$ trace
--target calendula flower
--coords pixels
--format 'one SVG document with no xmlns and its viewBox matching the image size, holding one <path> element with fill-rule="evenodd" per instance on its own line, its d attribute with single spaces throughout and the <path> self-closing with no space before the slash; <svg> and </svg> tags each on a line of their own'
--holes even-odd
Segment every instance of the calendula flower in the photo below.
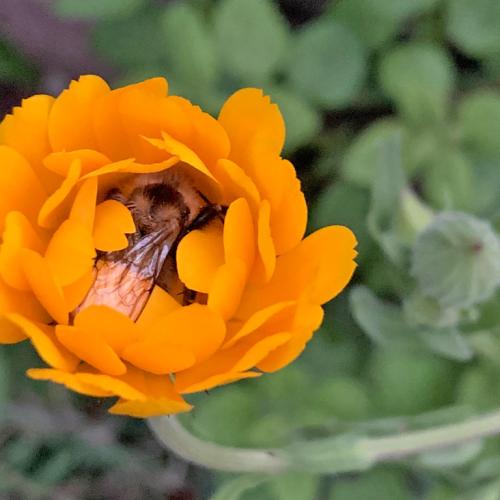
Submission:
<svg viewBox="0 0 500 500">
<path fill-rule="evenodd" d="M 242 89 L 226 100 L 217 120 L 181 97 L 167 95 L 167 82 L 161 77 L 113 90 L 98 76 L 83 76 L 55 98 L 40 94 L 27 99 L 0 124 L 0 221 L 2 236 L 0 255 L 0 343 L 14 343 L 29 339 L 48 367 L 29 369 L 29 377 L 60 383 L 77 392 L 96 397 L 119 397 L 110 412 L 142 417 L 186 411 L 191 408 L 182 395 L 279 370 L 297 357 L 322 322 L 322 305 L 344 289 L 355 269 L 355 239 L 349 228 L 328 226 L 303 239 L 308 211 L 293 165 L 280 156 L 286 132 L 279 108 L 257 89 Z"/>
</svg>

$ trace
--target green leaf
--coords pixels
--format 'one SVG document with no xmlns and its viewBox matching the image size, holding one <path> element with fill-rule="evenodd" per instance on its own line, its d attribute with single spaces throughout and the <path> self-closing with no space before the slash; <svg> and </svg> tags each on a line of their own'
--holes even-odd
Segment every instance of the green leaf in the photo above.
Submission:
<svg viewBox="0 0 500 500">
<path fill-rule="evenodd" d="M 470 368 L 464 372 L 459 381 L 457 388 L 457 394 L 456 399 L 459 404 L 469 405 L 479 411 L 490 410 L 498 406 L 500 402 L 500 387 L 498 381 L 498 375 L 486 366 L 479 365 L 475 367 Z"/>
<path fill-rule="evenodd" d="M 450 359 L 463 362 L 468 361 L 473 357 L 474 352 L 466 337 L 456 328 L 432 329 L 428 329 L 422 328 L 418 333 L 419 337 L 423 342 L 431 351 Z"/>
<path fill-rule="evenodd" d="M 284 117 L 286 128 L 286 140 L 285 147 L 288 152 L 290 152 L 305 144 L 315 137 L 321 131 L 321 118 L 318 111 L 298 94 L 282 88 L 272 88 L 269 93 L 273 102 L 277 103 Z"/>
<path fill-rule="evenodd" d="M 214 495 L 210 496 L 210 500 L 239 500 L 243 495 L 247 491 L 257 487 L 270 478 L 268 476 L 248 475 L 244 475 L 228 481 L 221 486 Z"/>
<path fill-rule="evenodd" d="M 269 0 L 253 0 L 249 2 L 245 0 L 223 0 L 215 5 L 215 32 L 217 44 L 217 53 L 222 63 L 229 73 L 247 82 L 254 84 L 264 82 L 278 69 L 285 55 L 288 41 L 288 34 L 285 20 L 280 15 L 275 5 Z"/>
<path fill-rule="evenodd" d="M 437 300 L 424 295 L 415 289 L 412 293 L 404 298 L 403 307 L 405 317 L 410 324 L 416 327 L 423 327 L 446 328 L 457 326 L 461 318 L 459 309 L 453 308 L 445 308 L 441 306 Z"/>
<path fill-rule="evenodd" d="M 470 210 L 474 204 L 476 195 L 475 186 L 475 174 L 468 159 L 461 151 L 445 146 L 436 150 L 429 161 L 426 169 L 422 177 L 425 195 L 434 206 L 439 209 L 450 210 Z"/>
<path fill-rule="evenodd" d="M 346 152 L 342 165 L 342 176 L 346 179 L 353 183 L 363 187 L 370 187 L 376 175 L 376 163 L 373 159 L 378 157 L 387 144 L 391 144 L 395 141 L 404 140 L 405 136 L 405 131 L 402 125 L 393 119 L 384 119 L 377 121 L 357 135 Z"/>
<path fill-rule="evenodd" d="M 405 176 L 402 166 L 402 136 L 394 134 L 389 140 L 381 143 L 373 158 L 376 174 L 372 182 L 371 203 L 367 221 L 370 233 L 393 262 L 400 265 L 404 263 L 406 251 L 405 245 L 397 229 L 398 219 L 402 202 L 401 198 L 406 182 Z"/>
<path fill-rule="evenodd" d="M 326 108 L 336 108 L 349 105 L 362 89 L 366 74 L 366 54 L 361 44 L 357 38 L 350 30 L 339 23 L 328 19 L 322 19 L 306 25 L 297 33 L 295 42 L 289 61 L 289 73 L 292 84 L 299 93 L 309 98 L 319 105 Z"/>
<path fill-rule="evenodd" d="M 492 296 L 500 282 L 500 241 L 489 223 L 465 213 L 453 212 L 443 212 L 421 233 L 414 248 L 412 258 L 411 271 L 424 294 L 435 299 L 444 307 L 468 307 L 485 300 Z"/>
<path fill-rule="evenodd" d="M 401 308 L 397 306 L 380 300 L 368 287 L 361 285 L 352 288 L 350 294 L 350 307 L 353 315 L 357 322 L 366 334 L 377 344 L 383 347 L 397 348 L 405 345 L 408 340 L 411 340 L 411 329 L 405 321 Z"/>
<path fill-rule="evenodd" d="M 54 7 L 55 14 L 64 18 L 92 19 L 115 18 L 127 17 L 136 12 L 141 6 L 145 5 L 145 0 L 56 0 Z"/>
<path fill-rule="evenodd" d="M 449 36 L 455 44 L 459 46 L 465 53 L 475 57 L 480 57 L 492 54 L 497 54 L 500 49 L 500 3 L 495 0 L 476 0 L 472 2 L 469 0 L 449 0 L 446 15 L 446 28 Z"/>
<path fill-rule="evenodd" d="M 365 473 L 357 477 L 347 478 L 334 481 L 330 497 L 330 500 L 399 500 L 407 500 L 410 498 L 409 493 L 402 476 L 398 472 L 388 469 L 379 467 L 375 470 Z"/>
<path fill-rule="evenodd" d="M 356 33 L 366 46 L 372 49 L 376 49 L 395 36 L 400 30 L 403 24 L 409 17 L 421 14 L 433 8 L 440 0 L 348 0 L 334 3 L 330 11 L 332 16 L 350 28 Z"/>
<path fill-rule="evenodd" d="M 465 146 L 477 151 L 484 153 L 500 154 L 500 142 L 498 138 L 500 135 L 500 94 L 493 91 L 481 90 L 468 95 L 462 100 L 458 109 L 458 117 L 461 134 Z"/>
<path fill-rule="evenodd" d="M 409 119 L 419 124 L 431 123 L 437 120 L 442 121 L 445 116 L 454 85 L 455 75 L 455 70 L 446 52 L 434 45 L 414 42 L 399 46 L 386 54 L 380 65 L 379 72 L 380 83 L 383 90 L 395 103 L 401 113 Z"/>
<path fill-rule="evenodd" d="M 173 85 L 173 93 L 178 93 L 202 104 L 204 96 L 209 93 L 214 85 L 217 74 L 215 46 L 211 34 L 207 31 L 207 26 L 199 12 L 187 3 L 174 2 L 168 5 L 161 14 L 161 24 L 164 50 Z"/>
<path fill-rule="evenodd" d="M 270 481 L 269 486 L 274 494 L 272 498 L 275 500 L 305 500 L 315 498 L 320 480 L 318 476 L 299 472 L 293 472 L 278 476 Z"/>
</svg>

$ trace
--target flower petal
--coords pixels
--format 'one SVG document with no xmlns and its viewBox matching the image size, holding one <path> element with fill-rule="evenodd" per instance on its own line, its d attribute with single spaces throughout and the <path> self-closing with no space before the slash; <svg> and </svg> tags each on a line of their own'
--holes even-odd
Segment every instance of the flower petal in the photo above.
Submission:
<svg viewBox="0 0 500 500">
<path fill-rule="evenodd" d="M 191 363 L 203 361 L 212 355 L 222 344 L 225 334 L 225 324 L 219 315 L 206 306 L 198 304 L 193 304 L 175 310 L 152 325 L 145 336 L 141 341 L 126 348 L 123 354 L 124 358 L 145 369 L 158 373 L 168 373 L 178 371 L 183 368 L 176 366 L 171 368 L 170 363 L 175 359 L 174 353 L 178 353 L 180 358 L 186 363 L 190 360 L 186 354 L 192 354 L 194 358 Z M 164 364 L 155 364 L 154 370 L 149 366 L 153 362 L 161 362 L 161 352 L 166 358 Z M 144 364 L 139 357 L 139 353 L 144 355 L 148 354 L 148 365 Z"/>
<path fill-rule="evenodd" d="M 4 220 L 7 213 L 13 211 L 19 211 L 25 214 L 29 220 L 35 220 L 39 209 L 46 197 L 45 191 L 31 166 L 28 163 L 18 152 L 6 146 L 0 146 L 0 190 L 1 194 L 0 201 L 0 231 L 3 231 L 4 225 Z"/>
<path fill-rule="evenodd" d="M 231 142 L 231 151 L 229 157 L 245 170 L 247 170 L 249 152 L 255 150 L 272 155 L 279 155 L 283 147 L 285 138 L 285 126 L 283 118 L 277 105 L 271 103 L 270 98 L 263 95 L 262 89 L 246 88 L 236 92 L 225 102 L 219 116 L 219 121 L 225 129 Z"/>
<path fill-rule="evenodd" d="M 38 214 L 38 223 L 41 227 L 48 228 L 54 228 L 61 224 L 68 216 L 73 200 L 71 196 L 80 177 L 81 169 L 80 160 L 76 159 L 71 165 L 67 176 L 58 189 L 47 198 L 40 210 Z"/>
<path fill-rule="evenodd" d="M 271 233 L 270 224 L 271 209 L 268 200 L 263 200 L 260 205 L 258 218 L 257 239 L 258 252 L 252 281 L 257 283 L 268 282 L 271 278 L 274 272 L 276 265 L 276 254 L 274 244 Z"/>
<path fill-rule="evenodd" d="M 221 185 L 223 192 L 223 205 L 229 205 L 233 201 L 242 197 L 246 199 L 253 211 L 257 212 L 261 199 L 259 192 L 251 177 L 246 174 L 243 169 L 230 160 L 225 159 L 221 159 L 216 163 L 215 170 L 215 176 Z"/>
<path fill-rule="evenodd" d="M 243 372 L 253 367 L 269 354 L 272 350 L 285 343 L 291 338 L 291 333 L 276 333 L 278 334 L 264 337 L 260 339 L 245 339 L 233 347 L 219 351 L 205 362 L 197 365 L 176 375 L 175 388 L 182 393 L 188 393 L 206 389 L 212 386 L 214 376 L 235 373 Z"/>
<path fill-rule="evenodd" d="M 67 349 L 81 359 L 105 374 L 118 376 L 126 373 L 126 367 L 112 348 L 95 332 L 91 330 L 83 331 L 75 327 L 63 325 L 57 325 L 55 330 L 57 338 Z"/>
<path fill-rule="evenodd" d="M 54 151 L 82 149 L 96 149 L 97 145 L 93 129 L 92 116 L 98 100 L 104 95 L 110 92 L 109 86 L 102 78 L 92 75 L 84 75 L 77 81 L 72 82 L 67 90 L 63 91 L 53 104 L 49 117 L 48 132 L 51 146 Z"/>
<path fill-rule="evenodd" d="M 135 224 L 130 210 L 121 203 L 114 200 L 107 200 L 97 205 L 95 213 L 94 236 L 95 247 L 101 251 L 110 252 L 121 250 L 127 248 L 129 244 L 126 234 L 134 233 L 136 230 Z"/>
<path fill-rule="evenodd" d="M 245 372 L 228 372 L 220 374 L 211 375 L 199 382 L 194 382 L 181 391 L 183 394 L 187 394 L 204 391 L 207 391 L 215 387 L 232 383 L 240 380 L 260 377 L 262 373 L 251 371 L 247 371 Z"/>
<path fill-rule="evenodd" d="M 157 320 L 182 306 L 167 292 L 158 286 L 155 286 L 142 313 L 136 322 L 139 327 L 143 330 L 145 330 L 151 326 Z"/>
<path fill-rule="evenodd" d="M 181 280 L 189 289 L 205 293 L 209 292 L 211 286 L 217 270 L 224 262 L 223 234 L 221 224 L 217 221 L 215 221 L 201 230 L 194 230 L 187 234 L 180 242 L 178 246 L 176 256 L 178 273 Z"/>
<path fill-rule="evenodd" d="M 140 418 L 148 418 L 157 416 L 175 414 L 188 411 L 194 407 L 185 401 L 178 401 L 166 399 L 149 399 L 145 401 L 134 401 L 120 400 L 108 410 L 110 414 L 125 415 Z"/>
<path fill-rule="evenodd" d="M 13 108 L 12 114 L 6 116 L 0 126 L 0 143 L 16 150 L 30 163 L 36 175 L 40 180 L 45 189 L 49 191 L 53 190 L 57 184 L 59 178 L 43 168 L 42 160 L 50 151 L 48 136 L 48 118 L 50 110 L 54 101 L 53 97 L 46 95 L 36 95 L 23 100 L 21 106 Z"/>
<path fill-rule="evenodd" d="M 98 397 L 107 397 L 111 396 L 110 392 L 84 382 L 78 378 L 78 374 L 70 373 L 54 369 L 29 369 L 26 374 L 34 380 L 38 380 L 51 381 L 65 386 L 69 389 L 81 394 Z"/>
<path fill-rule="evenodd" d="M 19 327 L 31 341 L 36 350 L 42 359 L 53 368 L 72 372 L 81 361 L 61 346 L 56 338 L 54 331 L 54 327 L 38 323 L 33 322 L 18 314 L 11 313 L 6 316 L 11 322 Z"/>
<path fill-rule="evenodd" d="M 76 160 L 80 160 L 82 176 L 112 162 L 103 154 L 97 151 L 90 149 L 78 149 L 71 151 L 60 151 L 49 154 L 44 158 L 43 163 L 46 168 L 60 176 L 67 177 L 72 163 Z"/>
<path fill-rule="evenodd" d="M 341 226 L 331 226 L 321 229 L 310 235 L 291 251 L 281 256 L 277 260 L 276 269 L 270 282 L 263 286 L 250 285 L 246 288 L 238 313 L 238 317 L 248 317 L 255 311 L 266 307 L 278 302 L 298 299 L 306 293 L 311 303 L 322 304 L 330 300 L 339 293 L 347 285 L 357 265 L 354 261 L 356 240 L 353 234 L 348 228 Z"/>
<path fill-rule="evenodd" d="M 80 223 L 81 224 L 90 231 L 92 231 L 94 226 L 95 210 L 97 195 L 97 189 L 98 185 L 97 178 L 90 178 L 83 181 L 76 195 L 71 209 L 69 218 Z"/>
<path fill-rule="evenodd" d="M 226 214 L 224 222 L 223 236 L 225 259 L 227 263 L 237 260 L 241 261 L 244 265 L 247 272 L 251 270 L 254 263 L 256 248 L 256 237 L 254 225 L 250 208 L 246 199 L 240 198 L 232 203 L 229 207 Z"/>
<path fill-rule="evenodd" d="M 65 302 L 69 311 L 74 311 L 81 304 L 88 293 L 91 287 L 95 280 L 94 270 L 90 270 L 88 273 L 84 274 L 81 278 L 67 286 L 63 287 L 63 294 Z"/>
<path fill-rule="evenodd" d="M 62 287 L 67 286 L 77 281 L 92 270 L 96 253 L 94 248 L 92 236 L 88 228 L 79 222 L 74 220 L 68 219 L 61 225 L 53 235 L 49 243 L 45 253 L 45 259 L 55 279 Z"/>
<path fill-rule="evenodd" d="M 65 302 L 62 290 L 59 284 L 57 284 L 45 259 L 37 253 L 31 250 L 23 249 L 21 256 L 24 273 L 31 288 L 34 294 L 40 303 L 51 316 L 59 323 L 66 324 L 68 320 L 68 316 L 69 310 Z"/>
<path fill-rule="evenodd" d="M 264 372 L 274 372 L 286 366 L 298 357 L 302 352 L 315 331 L 320 325 L 323 319 L 323 310 L 319 305 L 303 303 L 298 309 L 292 338 L 288 342 L 274 350 L 256 366 Z"/>
<path fill-rule="evenodd" d="M 10 286 L 19 290 L 29 290 L 30 286 L 24 274 L 20 255 L 21 249 L 26 248 L 39 252 L 43 251 L 44 243 L 25 215 L 20 212 L 13 211 L 7 214 L 5 221 L 5 229 L 3 235 L 3 241 L 0 248 L 0 274 L 3 280 Z"/>
<path fill-rule="evenodd" d="M 140 332 L 135 323 L 128 317 L 109 307 L 100 305 L 96 305 L 84 309 L 76 315 L 74 322 L 75 327 L 85 333 L 96 335 L 103 339 L 113 350 L 119 354 L 129 343 L 133 341 L 139 336 Z"/>
<path fill-rule="evenodd" d="M 233 259 L 219 267 L 215 275 L 209 292 L 207 305 L 213 310 L 220 314 L 224 320 L 230 319 L 234 314 L 239 306 L 241 298 L 246 282 L 246 278 L 248 271 L 246 265 L 239 259 Z"/>
</svg>

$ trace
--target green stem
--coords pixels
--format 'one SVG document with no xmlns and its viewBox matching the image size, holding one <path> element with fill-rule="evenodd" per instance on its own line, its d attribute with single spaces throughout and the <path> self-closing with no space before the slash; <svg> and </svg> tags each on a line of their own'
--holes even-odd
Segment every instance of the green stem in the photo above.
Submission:
<svg viewBox="0 0 500 500">
<path fill-rule="evenodd" d="M 187 461 L 206 468 L 235 472 L 261 472 L 274 474 L 290 470 L 308 470 L 318 473 L 354 472 L 368 468 L 377 463 L 404 458 L 435 449 L 458 445 L 483 438 L 500 434 L 500 409 L 496 411 L 461 422 L 415 431 L 381 437 L 345 436 L 332 437 L 313 441 L 296 443 L 284 449 L 248 449 L 228 447 L 201 440 L 186 430 L 175 417 L 159 417 L 149 420 L 149 424 L 159 441 L 174 453 Z"/>
</svg>

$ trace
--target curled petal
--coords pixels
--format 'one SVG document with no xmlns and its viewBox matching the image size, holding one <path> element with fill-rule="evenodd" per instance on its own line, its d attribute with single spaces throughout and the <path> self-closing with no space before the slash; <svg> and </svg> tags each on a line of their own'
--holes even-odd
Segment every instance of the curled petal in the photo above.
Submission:
<svg viewBox="0 0 500 500">
<path fill-rule="evenodd" d="M 205 293 L 209 292 L 217 270 L 224 262 L 223 234 L 221 226 L 216 220 L 207 227 L 202 230 L 195 230 L 190 232 L 181 240 L 177 249 L 177 267 L 180 280 L 190 289 Z"/>
<path fill-rule="evenodd" d="M 81 167 L 80 160 L 75 160 L 71 165 L 67 176 L 57 190 L 50 196 L 45 201 L 38 214 L 38 224 L 44 228 L 54 228 L 61 224 L 67 217 L 70 211 L 73 200 L 74 189 L 79 180 L 81 172 Z"/>
<path fill-rule="evenodd" d="M 265 200 L 261 202 L 258 217 L 257 240 L 258 251 L 254 274 L 251 279 L 255 282 L 268 282 L 271 278 L 274 272 L 276 265 L 276 253 L 273 239 L 271 233 L 270 223 L 271 209 L 269 202 Z"/>
<path fill-rule="evenodd" d="M 43 161 L 44 166 L 49 170 L 63 177 L 67 177 L 72 163 L 76 160 L 80 161 L 82 176 L 112 162 L 100 152 L 90 149 L 81 149 L 79 150 L 54 152 L 45 157 Z"/>
<path fill-rule="evenodd" d="M 136 230 L 135 224 L 130 210 L 121 203 L 114 200 L 106 200 L 98 205 L 95 212 L 94 239 L 95 247 L 101 251 L 110 252 L 126 249 L 129 243 L 126 235 L 134 233 Z"/>
</svg>

